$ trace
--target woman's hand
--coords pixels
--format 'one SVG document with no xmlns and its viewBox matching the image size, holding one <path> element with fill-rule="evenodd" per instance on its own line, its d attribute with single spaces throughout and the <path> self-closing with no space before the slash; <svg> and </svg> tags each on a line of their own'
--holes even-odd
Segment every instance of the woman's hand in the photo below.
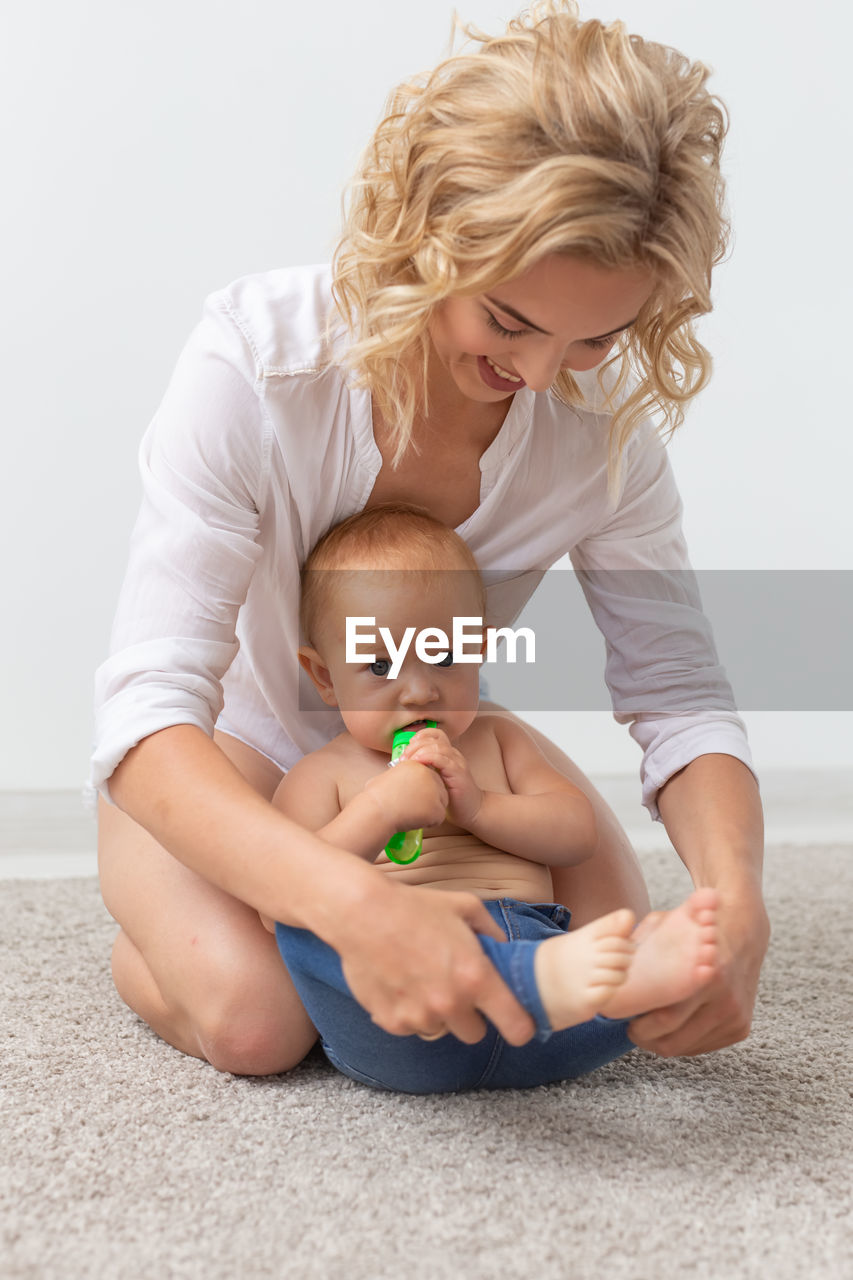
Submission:
<svg viewBox="0 0 853 1280">
<path fill-rule="evenodd" d="M 697 994 L 682 1003 L 652 1011 L 632 1021 L 627 1028 L 630 1038 L 639 1047 L 666 1057 L 699 1055 L 742 1041 L 749 1033 L 761 966 L 766 953 L 770 935 L 769 921 L 760 895 L 736 894 L 726 899 L 721 892 L 718 926 L 720 969 L 718 976 Z"/>
<path fill-rule="evenodd" d="M 345 976 L 354 996 L 378 1026 L 393 1035 L 449 1032 L 465 1043 L 477 1043 L 486 1032 L 485 1014 L 509 1043 L 521 1046 L 534 1035 L 535 1024 L 507 987 L 477 941 L 476 931 L 504 941 L 504 936 L 480 900 L 473 894 L 391 883 L 377 875 L 376 882 L 352 909 L 342 914 L 325 939 L 339 952 Z"/>
<path fill-rule="evenodd" d="M 384 770 L 366 783 L 363 789 L 381 809 L 388 821 L 391 832 L 435 826 L 443 822 L 448 802 L 448 792 L 439 774 L 421 764 L 401 760 L 392 768 Z"/>
<path fill-rule="evenodd" d="M 761 871 L 763 852 L 763 818 L 758 788 L 752 774 L 740 760 L 723 754 L 711 753 L 698 757 L 670 779 L 658 793 L 658 805 L 670 839 L 690 872 L 695 886 L 715 888 L 719 894 L 718 932 L 720 963 L 719 976 L 688 1001 L 648 1013 L 629 1024 L 628 1035 L 639 1046 L 665 1056 L 691 1056 L 722 1048 L 745 1039 L 750 1029 L 760 970 L 769 943 L 770 926 L 761 891 Z"/>
<path fill-rule="evenodd" d="M 449 797 L 447 812 L 449 819 L 467 831 L 475 820 L 483 801 L 483 793 L 472 777 L 467 761 L 461 752 L 453 746 L 443 730 L 428 728 L 419 731 L 408 744 L 403 756 L 403 760 L 411 760 L 429 766 L 441 776 Z"/>
</svg>

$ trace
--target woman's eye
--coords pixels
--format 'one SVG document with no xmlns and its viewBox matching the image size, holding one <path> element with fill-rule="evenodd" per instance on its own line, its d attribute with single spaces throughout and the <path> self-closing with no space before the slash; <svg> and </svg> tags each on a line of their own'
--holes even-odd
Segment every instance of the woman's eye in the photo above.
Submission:
<svg viewBox="0 0 853 1280">
<path fill-rule="evenodd" d="M 369 669 L 372 674 L 381 677 L 386 677 L 390 669 L 390 660 L 384 659 L 376 661 L 370 665 Z"/>
<path fill-rule="evenodd" d="M 527 329 L 511 330 L 502 325 L 491 312 L 485 309 L 488 326 L 502 337 L 510 340 L 519 338 L 527 333 Z M 584 345 L 593 350 L 605 350 L 612 346 L 617 335 L 595 339 L 584 340 Z"/>
<path fill-rule="evenodd" d="M 453 654 L 451 650 L 448 653 L 444 655 L 442 659 L 434 665 L 442 667 L 449 667 L 453 665 Z"/>
<path fill-rule="evenodd" d="M 503 337 L 510 339 L 518 338 L 524 335 L 528 331 L 524 329 L 514 330 L 508 329 L 502 325 L 491 312 L 486 309 L 487 325 Z"/>
</svg>

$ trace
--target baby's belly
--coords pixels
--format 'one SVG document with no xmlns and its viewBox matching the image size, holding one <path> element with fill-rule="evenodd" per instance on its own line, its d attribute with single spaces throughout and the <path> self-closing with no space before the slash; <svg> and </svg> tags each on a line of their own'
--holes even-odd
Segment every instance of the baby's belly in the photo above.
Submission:
<svg viewBox="0 0 853 1280">
<path fill-rule="evenodd" d="M 553 884 L 549 867 L 488 846 L 469 835 L 461 834 L 425 838 L 423 851 L 415 861 L 408 865 L 399 865 L 388 859 L 384 852 L 377 857 L 375 864 L 384 872 L 408 884 L 470 892 L 484 899 L 510 897 L 529 902 L 553 902 Z"/>
</svg>

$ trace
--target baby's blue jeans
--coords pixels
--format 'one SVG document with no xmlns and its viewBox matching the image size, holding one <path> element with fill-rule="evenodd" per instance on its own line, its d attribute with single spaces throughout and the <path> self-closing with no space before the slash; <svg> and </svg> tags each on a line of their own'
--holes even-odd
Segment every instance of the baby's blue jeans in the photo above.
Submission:
<svg viewBox="0 0 853 1280">
<path fill-rule="evenodd" d="M 545 938 L 567 931 L 571 914 L 562 904 L 531 904 L 507 897 L 483 902 L 487 910 L 508 937 L 506 943 L 478 934 L 483 950 L 536 1024 L 536 1035 L 520 1048 L 508 1044 L 487 1019 L 487 1034 L 476 1044 L 466 1044 L 450 1034 L 427 1042 L 414 1035 L 394 1036 L 377 1027 L 351 994 L 336 952 L 311 932 L 278 923 L 276 929 L 277 944 L 308 1014 L 317 1029 L 327 1058 L 341 1073 L 375 1088 L 419 1094 L 485 1089 L 526 1088 L 583 1075 L 633 1049 L 626 1031 L 627 1021 L 600 1017 L 559 1032 L 552 1032 L 534 980 L 534 951 Z"/>
</svg>

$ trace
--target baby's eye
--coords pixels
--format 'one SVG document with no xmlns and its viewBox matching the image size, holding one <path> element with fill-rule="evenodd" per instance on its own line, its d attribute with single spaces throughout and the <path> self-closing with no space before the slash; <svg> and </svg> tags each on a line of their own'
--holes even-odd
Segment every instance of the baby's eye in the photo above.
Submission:
<svg viewBox="0 0 853 1280">
<path fill-rule="evenodd" d="M 442 657 L 440 661 L 434 664 L 441 667 L 449 667 L 453 665 L 453 653 L 450 651 Z"/>
<path fill-rule="evenodd" d="M 371 664 L 369 668 L 371 673 L 379 677 L 387 677 L 391 665 L 390 660 L 380 659 Z"/>
</svg>

